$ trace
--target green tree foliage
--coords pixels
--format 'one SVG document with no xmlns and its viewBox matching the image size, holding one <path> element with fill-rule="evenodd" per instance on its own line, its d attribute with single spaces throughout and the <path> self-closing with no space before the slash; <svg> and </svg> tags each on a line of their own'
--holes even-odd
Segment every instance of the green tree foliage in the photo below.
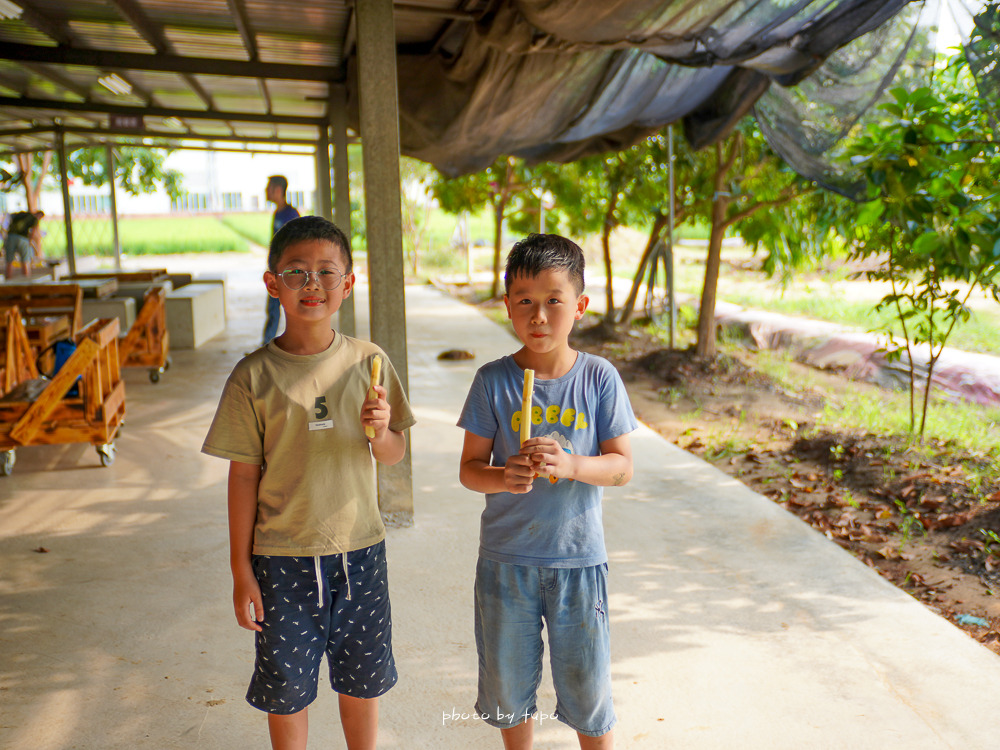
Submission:
<svg viewBox="0 0 1000 750">
<path fill-rule="evenodd" d="M 130 194 L 135 195 L 154 192 L 162 188 L 174 199 L 182 193 L 182 175 L 175 170 L 166 169 L 164 163 L 169 150 L 130 145 L 114 146 L 116 184 Z M 11 182 L 18 184 L 24 190 L 29 211 L 37 210 L 41 191 L 52 179 L 53 151 L 43 151 L 30 154 L 16 154 L 7 161 L 0 161 L 0 170 L 12 176 Z M 92 147 L 73 150 L 68 155 L 68 175 L 89 186 L 102 186 L 108 184 L 108 167 L 105 147 Z"/>
<path fill-rule="evenodd" d="M 427 232 L 431 203 L 428 198 L 429 187 L 434 171 L 430 165 L 407 157 L 402 157 L 400 164 L 402 223 L 404 251 L 409 260 L 412 273 L 416 275 L 418 268 L 418 260 Z"/>
<path fill-rule="evenodd" d="M 635 188 L 639 177 L 639 166 L 642 156 L 643 146 L 637 146 L 623 151 L 588 157 L 560 168 L 558 178 L 552 174 L 547 185 L 553 194 L 565 220 L 568 233 L 577 236 L 600 233 L 605 280 L 606 305 L 605 322 L 611 324 L 615 316 L 612 280 L 613 274 L 610 241 L 613 230 L 629 221 L 628 206 L 625 201 Z"/>
<path fill-rule="evenodd" d="M 899 359 L 905 354 L 910 380 L 911 429 L 917 431 L 916 399 L 920 388 L 924 392 L 918 433 L 923 436 L 934 368 L 953 329 L 970 315 L 966 302 L 978 286 L 1000 301 L 1000 230 L 996 176 L 1000 163 L 987 112 L 976 95 L 966 66 L 959 60 L 940 73 L 934 88 L 922 87 L 910 92 L 898 87 L 891 92 L 893 100 L 881 108 L 890 117 L 879 126 L 870 126 L 849 146 L 855 163 L 867 179 L 867 195 L 854 211 L 842 214 L 835 226 L 850 243 L 855 257 L 882 261 L 867 277 L 891 284 L 891 292 L 883 298 L 878 307 L 893 309 L 903 332 L 903 343 L 893 346 L 889 353 Z M 915 348 L 925 344 L 929 358 L 923 383 L 918 383 Z"/>
<path fill-rule="evenodd" d="M 182 175 L 176 170 L 168 169 L 163 165 L 171 150 L 129 145 L 113 146 L 114 160 L 114 175 L 116 184 L 131 195 L 147 194 L 163 189 L 173 200 L 182 194 Z M 105 147 L 92 147 L 73 150 L 68 157 L 70 175 L 88 186 L 100 187 L 109 184 L 107 154 Z"/>
<path fill-rule="evenodd" d="M 531 191 L 534 186 L 532 171 L 522 161 L 511 157 L 501 157 L 489 167 L 480 172 L 455 178 L 447 178 L 439 174 L 429 187 L 442 209 L 449 213 L 456 214 L 466 211 L 475 212 L 488 205 L 493 213 L 494 228 L 493 277 L 491 289 L 491 297 L 500 297 L 500 274 L 502 255 L 503 227 L 505 220 L 523 213 L 537 213 L 537 200 Z"/>
</svg>

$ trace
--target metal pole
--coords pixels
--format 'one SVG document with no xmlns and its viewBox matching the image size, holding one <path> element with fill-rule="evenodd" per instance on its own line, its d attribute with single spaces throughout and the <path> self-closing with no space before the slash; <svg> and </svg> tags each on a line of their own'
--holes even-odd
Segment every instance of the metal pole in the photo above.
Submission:
<svg viewBox="0 0 1000 750">
<path fill-rule="evenodd" d="M 72 229 L 71 206 L 69 191 L 67 154 L 65 146 L 65 132 L 59 128 L 56 132 L 56 144 L 60 167 L 61 188 L 64 207 L 64 221 L 66 240 L 66 249 L 70 275 L 76 275 L 76 263 Z"/>
<path fill-rule="evenodd" d="M 114 158 L 112 145 L 109 142 L 106 146 L 106 160 L 110 191 L 110 210 L 112 222 L 113 238 L 113 247 L 115 262 L 115 267 L 119 272 L 122 268 L 116 197 L 115 171 L 114 166 Z"/>
<path fill-rule="evenodd" d="M 467 264 L 467 278 L 470 285 L 473 283 L 474 270 L 473 253 L 471 244 L 469 239 L 468 222 L 468 212 L 464 211 L 460 213 L 459 222 L 459 228 L 461 240 L 465 251 Z"/>
<path fill-rule="evenodd" d="M 347 125 L 347 96 L 346 87 L 342 85 L 331 86 L 331 92 L 329 109 L 334 147 L 333 151 L 334 199 L 335 206 L 334 221 L 341 230 L 350 238 L 352 234 L 350 211 L 349 164 Z M 344 300 L 338 313 L 338 328 L 342 334 L 356 336 L 356 325 L 354 299 L 353 295 Z"/>
<path fill-rule="evenodd" d="M 667 269 L 667 294 L 670 311 L 669 338 L 669 346 L 672 351 L 675 347 L 676 315 L 676 305 L 674 289 L 674 236 L 675 204 L 674 165 L 673 138 L 673 128 L 671 124 L 668 128 L 669 219 L 668 230 L 668 247 L 666 263 Z"/>
<path fill-rule="evenodd" d="M 398 374 L 404 390 L 408 390 L 401 196 L 400 191 L 400 157 L 396 46 L 394 24 L 393 0 L 365 0 L 356 4 L 360 124 L 363 153 L 369 280 L 371 339 L 385 350 Z M 394 523 L 407 525 L 413 521 L 412 459 L 409 439 L 403 459 L 393 467 L 378 466 L 379 507 L 384 518 Z"/>
</svg>

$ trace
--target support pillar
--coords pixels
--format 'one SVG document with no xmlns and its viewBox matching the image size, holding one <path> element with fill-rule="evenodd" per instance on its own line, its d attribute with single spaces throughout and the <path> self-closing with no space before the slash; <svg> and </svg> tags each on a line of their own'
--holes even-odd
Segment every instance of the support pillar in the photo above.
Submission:
<svg viewBox="0 0 1000 750">
<path fill-rule="evenodd" d="M 316 179 L 316 214 L 331 221 L 333 217 L 332 210 L 329 147 L 329 138 L 327 129 L 323 128 L 317 143 L 315 157 Z"/>
<path fill-rule="evenodd" d="M 393 11 L 393 0 L 367 0 L 356 3 L 360 119 L 363 155 L 369 278 L 371 338 L 387 352 L 407 392 L 408 385 L 401 205 L 399 163 L 400 159 L 396 54 Z M 411 443 L 408 438 L 406 453 L 401 462 L 392 467 L 378 466 L 379 504 L 383 517 L 391 523 L 409 525 L 413 517 L 413 501 Z"/>
<path fill-rule="evenodd" d="M 110 191 L 110 210 L 112 222 L 113 238 L 113 247 L 116 270 L 121 272 L 122 268 L 116 197 L 116 189 L 113 148 L 110 143 L 106 145 L 106 162 Z"/>
<path fill-rule="evenodd" d="M 65 134 L 60 128 L 56 133 L 56 148 L 59 160 L 61 187 L 64 210 L 64 222 L 66 238 L 66 249 L 70 275 L 76 275 L 76 263 L 72 229 L 71 206 L 69 191 L 67 154 L 65 146 Z"/>
<path fill-rule="evenodd" d="M 347 124 L 347 94 L 346 87 L 342 85 L 333 85 L 330 92 L 329 111 L 332 129 L 333 153 L 334 222 L 348 237 L 352 236 L 350 205 L 349 168 Z M 341 305 L 338 322 L 339 330 L 346 335 L 356 336 L 356 326 L 354 296 L 349 296 Z"/>
</svg>

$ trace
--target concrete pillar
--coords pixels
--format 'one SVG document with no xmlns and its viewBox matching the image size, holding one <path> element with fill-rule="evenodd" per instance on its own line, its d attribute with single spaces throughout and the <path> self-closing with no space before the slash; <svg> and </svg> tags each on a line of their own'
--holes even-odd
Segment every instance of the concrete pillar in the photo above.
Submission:
<svg viewBox="0 0 1000 750">
<path fill-rule="evenodd" d="M 70 275 L 76 275 L 76 263 L 72 229 L 71 206 L 69 191 L 69 183 L 67 153 L 65 146 L 65 134 L 61 129 L 56 131 L 56 147 L 59 160 L 61 187 L 64 209 L 64 217 L 66 240 L 66 249 Z"/>
<path fill-rule="evenodd" d="M 349 238 L 352 234 L 350 204 L 349 169 L 347 123 L 347 91 L 344 85 L 333 85 L 330 92 L 329 111 L 334 149 L 333 154 L 334 222 Z M 354 296 L 345 299 L 339 311 L 338 329 L 347 336 L 356 336 L 356 326 Z"/>
<path fill-rule="evenodd" d="M 408 389 L 399 159 L 400 155 L 393 0 L 366 0 L 356 3 L 360 123 L 363 155 L 370 298 L 371 337 L 389 356 L 404 386 Z M 406 454 L 400 463 L 392 467 L 379 466 L 378 480 L 380 510 L 389 522 L 409 525 L 413 516 L 412 466 L 409 439 Z"/>
<path fill-rule="evenodd" d="M 322 128 L 316 148 L 315 160 L 316 176 L 316 208 L 317 214 L 329 220 L 333 220 L 331 193 L 329 146 L 329 137 L 326 128 Z"/>
<path fill-rule="evenodd" d="M 106 166 L 109 179 L 110 201 L 110 210 L 112 223 L 113 237 L 113 247 L 115 262 L 115 267 L 117 271 L 122 271 L 117 208 L 115 174 L 113 148 L 109 142 L 106 146 Z"/>
</svg>

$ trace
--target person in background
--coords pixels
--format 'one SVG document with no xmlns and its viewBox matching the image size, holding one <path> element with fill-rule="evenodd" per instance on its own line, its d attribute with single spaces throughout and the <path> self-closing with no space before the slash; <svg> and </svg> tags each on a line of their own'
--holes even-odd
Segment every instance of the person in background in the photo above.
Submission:
<svg viewBox="0 0 1000 750">
<path fill-rule="evenodd" d="M 299 217 L 299 212 L 287 203 L 286 197 L 288 182 L 283 175 L 274 175 L 269 177 L 265 190 L 265 196 L 267 201 L 275 205 L 272 223 L 272 236 L 291 220 Z M 279 323 L 281 306 L 277 296 L 269 296 L 267 300 L 266 315 L 262 344 L 266 345 L 277 336 Z"/>
<path fill-rule="evenodd" d="M 33 212 L 24 211 L 11 214 L 6 237 L 3 244 L 5 261 L 5 278 L 10 279 L 13 275 L 15 261 L 20 260 L 24 277 L 30 277 L 32 262 L 35 255 L 34 248 L 40 248 L 40 219 L 45 216 L 41 210 Z"/>
</svg>

